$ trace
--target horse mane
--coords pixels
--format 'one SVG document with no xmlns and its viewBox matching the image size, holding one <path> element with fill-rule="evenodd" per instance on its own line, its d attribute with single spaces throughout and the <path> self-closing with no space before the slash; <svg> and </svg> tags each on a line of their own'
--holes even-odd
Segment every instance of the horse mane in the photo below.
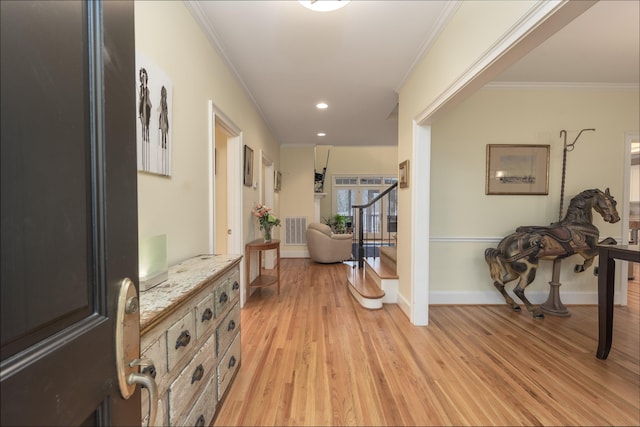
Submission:
<svg viewBox="0 0 640 427">
<path fill-rule="evenodd" d="M 592 222 L 591 205 L 587 206 L 586 200 L 590 199 L 602 192 L 598 189 L 589 189 L 583 191 L 571 199 L 567 212 L 567 213 L 560 223 L 562 224 Z"/>
</svg>

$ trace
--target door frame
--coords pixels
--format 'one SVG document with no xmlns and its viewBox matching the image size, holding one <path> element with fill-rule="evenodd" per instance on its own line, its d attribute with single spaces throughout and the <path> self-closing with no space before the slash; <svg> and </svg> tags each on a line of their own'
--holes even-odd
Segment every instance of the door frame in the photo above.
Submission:
<svg viewBox="0 0 640 427">
<path fill-rule="evenodd" d="M 214 224 L 216 204 L 215 197 L 215 164 L 214 160 L 215 150 L 215 132 L 216 122 L 228 133 L 227 147 L 227 223 L 229 232 L 227 236 L 227 252 L 231 254 L 240 254 L 244 253 L 243 243 L 244 239 L 242 223 L 242 216 L 238 212 L 243 212 L 242 159 L 243 133 L 241 129 L 218 108 L 212 100 L 208 100 L 208 115 L 209 119 L 208 128 L 209 140 L 208 138 L 209 198 L 209 253 L 215 253 L 215 240 L 224 236 L 216 236 Z M 244 278 L 244 259 L 240 266 L 242 290 L 246 285 L 246 278 Z M 244 306 L 244 291 L 242 291 L 240 304 Z"/>
<path fill-rule="evenodd" d="M 631 188 L 631 143 L 640 141 L 640 132 L 625 132 L 624 155 L 623 178 L 622 206 L 619 210 L 622 223 L 622 229 L 621 244 L 625 245 L 629 243 L 629 231 Z M 618 270 L 619 277 L 615 279 L 620 281 L 620 290 L 617 303 L 623 306 L 628 305 L 628 279 L 629 263 L 626 261 L 622 261 Z"/>
<path fill-rule="evenodd" d="M 261 149 L 260 154 L 261 161 L 259 167 L 259 186 L 260 202 L 265 205 L 273 209 L 275 206 L 275 163 L 266 155 L 265 151 Z M 263 266 L 267 269 L 271 269 L 275 268 L 276 262 L 276 254 L 272 251 L 263 251 L 264 261 Z"/>
</svg>

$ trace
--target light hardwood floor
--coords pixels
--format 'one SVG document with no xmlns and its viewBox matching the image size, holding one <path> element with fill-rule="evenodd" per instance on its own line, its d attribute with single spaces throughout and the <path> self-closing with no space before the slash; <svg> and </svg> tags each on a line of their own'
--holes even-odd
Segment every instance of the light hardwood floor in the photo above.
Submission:
<svg viewBox="0 0 640 427">
<path fill-rule="evenodd" d="M 595 358 L 597 343 L 597 308 L 593 306 L 569 306 L 571 317 L 548 317 L 536 321 L 528 312 L 514 313 L 506 306 L 431 306 L 430 326 L 414 327 L 396 305 L 385 305 L 382 310 L 370 311 L 359 306 L 348 292 L 345 275 L 346 264 L 318 265 L 307 259 L 283 259 L 281 265 L 282 283 L 280 296 L 272 289 L 262 289 L 252 295 L 242 312 L 242 364 L 214 425 L 439 425 L 640 425 L 640 324 L 637 296 L 631 298 L 629 307 L 615 307 L 613 346 L 608 359 L 604 361 Z"/>
</svg>

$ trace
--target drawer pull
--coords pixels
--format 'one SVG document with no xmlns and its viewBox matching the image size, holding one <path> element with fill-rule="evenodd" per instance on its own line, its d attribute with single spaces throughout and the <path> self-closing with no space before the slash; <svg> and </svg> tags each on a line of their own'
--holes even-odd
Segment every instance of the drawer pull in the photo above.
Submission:
<svg viewBox="0 0 640 427">
<path fill-rule="evenodd" d="M 234 367 L 236 363 L 236 359 L 235 356 L 231 356 L 231 357 L 228 364 L 228 368 L 230 369 Z"/>
<path fill-rule="evenodd" d="M 199 364 L 195 370 L 192 376 L 191 383 L 192 384 L 197 381 L 201 380 L 204 375 L 204 371 L 205 371 L 202 365 L 203 364 Z"/>
<path fill-rule="evenodd" d="M 230 320 L 228 324 L 228 331 L 230 331 L 234 329 L 235 329 L 236 324 L 235 324 L 234 320 Z"/>
<path fill-rule="evenodd" d="M 204 427 L 205 425 L 205 419 L 203 415 L 201 414 L 198 418 L 195 424 L 196 427 Z"/>
<path fill-rule="evenodd" d="M 202 316 L 201 321 L 204 322 L 212 319 L 213 315 L 212 309 L 208 308 L 203 312 Z"/>
<path fill-rule="evenodd" d="M 189 343 L 191 339 L 191 336 L 188 330 L 184 330 L 181 334 L 176 341 L 175 348 L 176 349 L 177 349 L 181 346 L 182 346 L 186 347 Z"/>
<path fill-rule="evenodd" d="M 226 303 L 228 300 L 228 296 L 226 292 L 224 292 L 220 295 L 219 302 L 220 304 Z"/>
<path fill-rule="evenodd" d="M 149 365 L 151 366 L 146 366 L 142 371 L 143 374 L 149 375 L 153 378 L 155 379 L 157 374 L 157 372 L 154 365 Z"/>
<path fill-rule="evenodd" d="M 239 289 L 239 285 L 238 281 L 235 281 L 232 286 L 232 290 L 234 290 L 234 291 Z"/>
</svg>

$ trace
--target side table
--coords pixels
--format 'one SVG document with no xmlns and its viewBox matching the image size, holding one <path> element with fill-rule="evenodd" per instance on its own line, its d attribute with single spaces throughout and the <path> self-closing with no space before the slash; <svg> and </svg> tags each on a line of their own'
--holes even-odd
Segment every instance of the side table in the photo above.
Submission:
<svg viewBox="0 0 640 427">
<path fill-rule="evenodd" d="M 597 245 L 599 254 L 598 267 L 598 329 L 599 333 L 598 346 L 596 354 L 597 358 L 602 360 L 607 359 L 612 343 L 614 304 L 615 259 L 624 260 L 632 262 L 640 263 L 640 247 L 637 245 Z"/>
<path fill-rule="evenodd" d="M 277 284 L 277 293 L 279 296 L 280 290 L 280 241 L 276 239 L 266 242 L 262 239 L 258 239 L 246 244 L 245 249 L 245 253 L 246 277 L 248 282 L 250 279 L 251 258 L 252 252 L 257 252 L 258 258 L 258 274 L 256 278 L 247 285 L 246 292 L 246 296 L 245 301 L 248 301 L 250 294 L 251 287 L 263 287 Z M 277 250 L 276 261 L 276 276 L 264 274 L 262 272 L 262 252 L 269 250 Z"/>
</svg>

